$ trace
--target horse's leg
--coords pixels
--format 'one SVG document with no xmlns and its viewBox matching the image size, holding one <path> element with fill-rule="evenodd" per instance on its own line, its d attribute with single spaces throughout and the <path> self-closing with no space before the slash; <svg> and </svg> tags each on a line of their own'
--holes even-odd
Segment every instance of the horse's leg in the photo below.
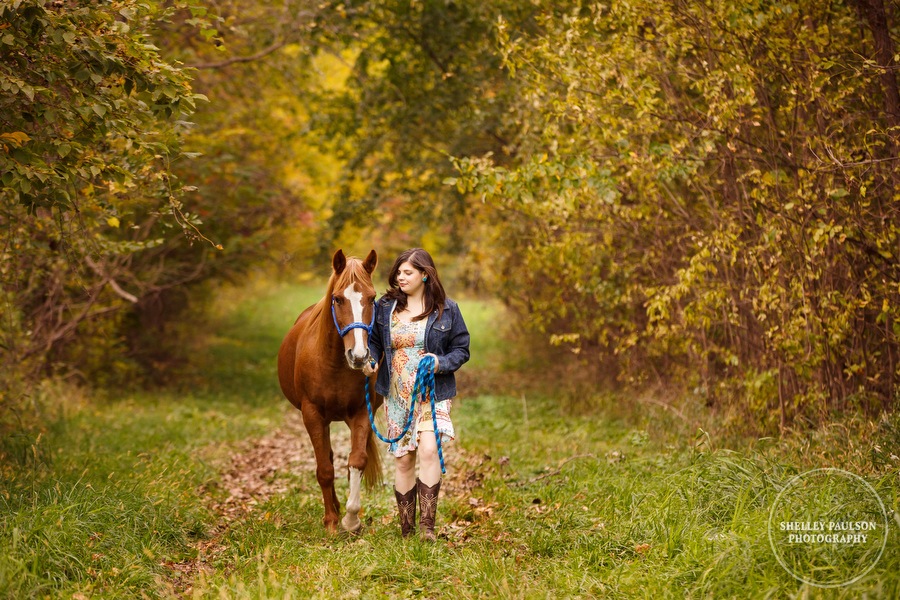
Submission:
<svg viewBox="0 0 900 600">
<path fill-rule="evenodd" d="M 362 475 L 367 463 L 367 443 L 369 427 L 368 415 L 366 411 L 358 411 L 346 421 L 351 431 L 351 450 L 348 461 L 349 471 L 349 493 L 346 508 L 346 513 L 342 521 L 342 527 L 349 532 L 356 532 L 362 527 L 358 516 L 361 506 L 361 485 Z"/>
<path fill-rule="evenodd" d="M 325 513 L 323 519 L 324 526 L 331 534 L 336 532 L 340 508 L 334 485 L 334 475 L 333 454 L 331 446 L 329 425 L 313 408 L 303 411 L 304 423 L 313 446 L 317 465 L 316 476 L 322 492 Z M 304 407 L 309 406 L 311 403 L 304 403 Z"/>
</svg>

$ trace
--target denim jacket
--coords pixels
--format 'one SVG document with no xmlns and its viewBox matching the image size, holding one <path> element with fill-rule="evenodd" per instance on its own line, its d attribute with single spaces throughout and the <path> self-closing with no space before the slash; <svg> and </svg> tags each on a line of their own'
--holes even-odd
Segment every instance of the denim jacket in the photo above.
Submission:
<svg viewBox="0 0 900 600">
<path fill-rule="evenodd" d="M 454 374 L 470 357 L 469 346 L 470 336 L 458 306 L 454 301 L 446 298 L 443 313 L 439 321 L 437 309 L 428 316 L 425 333 L 425 352 L 433 354 L 438 358 L 438 369 L 435 374 L 435 394 L 437 402 L 456 396 L 456 383 Z M 379 364 L 385 358 L 377 373 L 376 392 L 386 397 L 389 393 L 390 385 L 390 366 L 392 362 L 392 352 L 390 332 L 391 316 L 396 306 L 396 300 L 391 300 L 383 297 L 377 302 L 375 324 L 369 339 L 369 348 L 372 356 Z"/>
</svg>

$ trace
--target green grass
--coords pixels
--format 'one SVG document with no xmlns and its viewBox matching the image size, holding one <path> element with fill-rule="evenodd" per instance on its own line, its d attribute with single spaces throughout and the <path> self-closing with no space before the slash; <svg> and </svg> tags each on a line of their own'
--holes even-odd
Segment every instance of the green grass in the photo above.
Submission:
<svg viewBox="0 0 900 600">
<path fill-rule="evenodd" d="M 608 395 L 579 403 L 538 392 L 507 394 L 494 366 L 504 362 L 505 343 L 496 334 L 503 317 L 498 304 L 464 298 L 459 300 L 473 338 L 473 357 L 454 413 L 459 439 L 447 450 L 452 460 L 437 518 L 444 537 L 436 544 L 400 539 L 390 485 L 364 493 L 364 534 L 328 536 L 321 527 L 322 507 L 314 472 L 286 475 L 290 488 L 230 523 L 214 512 L 209 501 L 226 493 L 215 486 L 232 450 L 279 427 L 290 407 L 280 394 L 273 370 L 281 337 L 300 311 L 319 297 L 319 287 L 259 285 L 249 290 L 222 292 L 210 324 L 209 348 L 195 362 L 197 386 L 180 392 L 126 394 L 104 400 L 86 399 L 64 412 L 31 450 L 32 459 L 3 467 L 0 488 L 0 598 L 101 598 L 186 596 L 200 598 L 494 597 L 729 598 L 765 597 L 892 598 L 900 596 L 900 522 L 893 522 L 885 553 L 868 576 L 851 587 L 820 589 L 799 583 L 778 564 L 768 543 L 767 520 L 776 494 L 793 475 L 817 466 L 840 466 L 865 475 L 890 509 L 898 509 L 897 463 L 872 460 L 876 444 L 880 458 L 889 439 L 856 442 L 852 452 L 827 433 L 799 442 L 762 441 L 737 449 L 713 448 L 708 437 L 687 432 L 660 409 L 631 405 L 623 395 Z M 346 498 L 346 481 L 339 480 L 338 497 Z M 491 381 L 490 391 L 476 383 L 484 377 Z M 880 428 L 890 434 L 895 420 Z"/>
</svg>

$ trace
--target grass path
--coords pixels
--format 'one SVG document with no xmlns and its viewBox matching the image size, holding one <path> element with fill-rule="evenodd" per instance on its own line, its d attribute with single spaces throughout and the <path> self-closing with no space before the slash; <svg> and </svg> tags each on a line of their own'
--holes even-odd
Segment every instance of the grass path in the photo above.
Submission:
<svg viewBox="0 0 900 600">
<path fill-rule="evenodd" d="M 778 564 L 767 536 L 768 514 L 778 493 L 793 475 L 818 466 L 839 466 L 865 474 L 890 511 L 899 509 L 897 466 L 868 460 L 896 441 L 896 421 L 885 421 L 881 439 L 857 440 L 853 453 L 831 439 L 809 443 L 825 450 L 810 454 L 808 445 L 760 441 L 750 450 L 713 449 L 707 436 L 688 435 L 666 411 L 646 404 L 636 409 L 620 396 L 575 401 L 549 393 L 513 391 L 494 367 L 502 353 L 501 341 L 493 334 L 499 308 L 469 299 L 461 304 L 473 337 L 473 360 L 461 374 L 461 397 L 453 412 L 460 439 L 448 449 L 449 469 L 439 509 L 439 543 L 400 539 L 390 485 L 364 493 L 363 535 L 328 537 L 321 525 L 322 508 L 309 448 L 296 414 L 280 395 L 274 373 L 274 355 L 282 335 L 301 308 L 318 299 L 318 289 L 301 286 L 261 287 L 221 295 L 209 354 L 197 359 L 196 385 L 183 391 L 127 393 L 106 399 L 82 398 L 49 388 L 35 392 L 39 399 L 60 404 L 60 417 L 18 463 L 3 465 L 0 495 L 0 598 L 307 598 L 389 597 L 616 598 L 895 598 L 900 597 L 900 520 L 891 523 L 886 549 L 873 570 L 852 586 L 824 589 L 800 583 Z M 346 465 L 344 427 L 335 425 L 336 466 Z M 341 480 L 338 494 L 346 499 L 346 481 Z"/>
</svg>

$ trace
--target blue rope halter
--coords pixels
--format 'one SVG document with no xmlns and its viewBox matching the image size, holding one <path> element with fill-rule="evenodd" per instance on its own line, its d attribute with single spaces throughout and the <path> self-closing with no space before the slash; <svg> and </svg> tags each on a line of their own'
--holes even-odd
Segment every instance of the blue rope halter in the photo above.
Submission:
<svg viewBox="0 0 900 600">
<path fill-rule="evenodd" d="M 371 429 L 380 440 L 389 444 L 399 441 L 410 429 L 414 416 L 416 400 L 420 398 L 422 403 L 430 401 L 432 419 L 439 459 L 442 473 L 446 473 L 445 464 L 442 449 L 441 435 L 438 430 L 435 404 L 436 404 L 434 370 L 435 365 L 434 356 L 424 356 L 419 362 L 417 369 L 415 382 L 406 423 L 400 434 L 394 438 L 386 438 L 379 432 L 375 423 L 373 410 L 370 398 L 369 381 L 367 376 L 365 384 L 365 397 Z"/>
<path fill-rule="evenodd" d="M 365 323 L 357 321 L 352 322 L 345 327 L 341 328 L 337 319 L 335 307 L 335 299 L 333 296 L 331 306 L 331 312 L 335 326 L 341 338 L 342 338 L 352 330 L 358 328 L 367 330 L 367 334 L 371 335 L 372 330 L 374 326 L 376 314 L 376 310 L 373 303 L 373 309 L 371 322 L 367 325 Z"/>
</svg>

